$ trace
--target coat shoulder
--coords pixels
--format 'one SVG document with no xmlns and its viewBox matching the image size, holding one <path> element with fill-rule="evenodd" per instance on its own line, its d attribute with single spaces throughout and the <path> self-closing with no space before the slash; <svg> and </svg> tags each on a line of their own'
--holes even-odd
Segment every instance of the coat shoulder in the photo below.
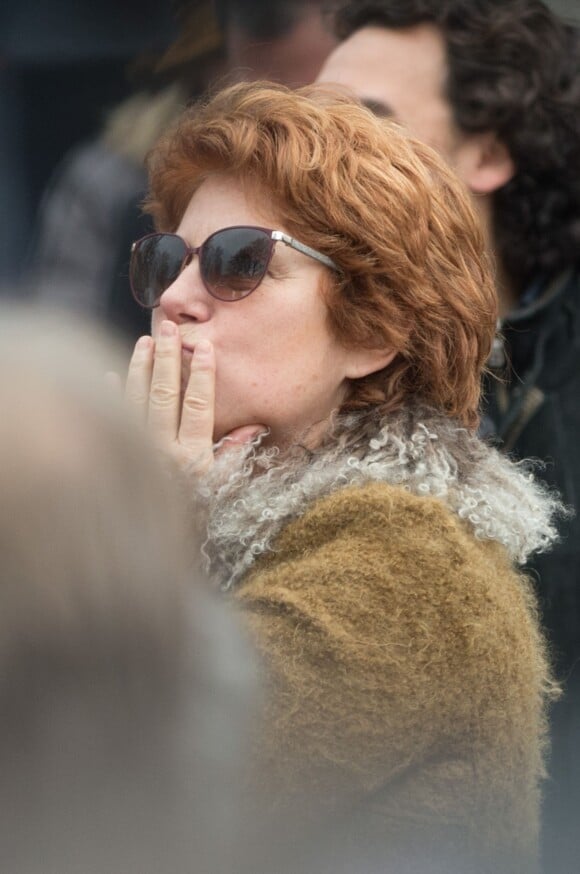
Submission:
<svg viewBox="0 0 580 874">
<path fill-rule="evenodd" d="M 438 499 L 414 496 L 401 487 L 377 483 L 342 490 L 315 502 L 305 515 L 291 522 L 275 542 L 273 553 L 259 561 L 235 594 L 245 611 L 261 624 L 266 650 L 282 646 L 286 634 L 290 643 L 302 638 L 309 644 L 302 652 L 316 649 L 315 662 L 326 656 L 347 665 L 352 676 L 372 670 L 383 671 L 383 687 L 400 682 L 404 672 L 406 683 L 414 686 L 418 697 L 438 687 L 441 697 L 461 700 L 466 683 L 472 683 L 485 696 L 519 695 L 526 697 L 541 684 L 546 672 L 545 654 L 537 620 L 536 602 L 529 580 L 515 571 L 504 548 L 495 542 L 477 540 L 470 529 Z"/>
<path fill-rule="evenodd" d="M 294 520 L 283 530 L 274 544 L 272 553 L 249 578 L 259 578 L 262 572 L 273 573 L 283 568 L 289 585 L 293 584 L 292 575 L 288 573 L 293 564 L 301 569 L 294 581 L 296 587 L 303 585 L 301 577 L 309 565 L 315 566 L 317 578 L 333 589 L 347 586 L 365 593 L 367 599 L 373 588 L 388 585 L 391 595 L 398 589 L 404 594 L 412 589 L 416 598 L 422 590 L 435 600 L 438 588 L 444 587 L 446 601 L 455 594 L 465 604 L 467 595 L 474 596 L 478 588 L 489 594 L 496 589 L 499 598 L 521 600 L 524 594 L 529 603 L 529 585 L 515 570 L 504 548 L 495 542 L 478 540 L 469 527 L 439 499 L 413 495 L 402 487 L 381 483 L 368 484 L 349 487 L 315 501 L 302 517 Z"/>
</svg>

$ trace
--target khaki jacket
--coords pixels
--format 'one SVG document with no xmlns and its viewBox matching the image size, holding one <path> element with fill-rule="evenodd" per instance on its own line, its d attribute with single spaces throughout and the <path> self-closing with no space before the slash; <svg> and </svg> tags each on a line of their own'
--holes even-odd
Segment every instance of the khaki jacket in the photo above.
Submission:
<svg viewBox="0 0 580 874">
<path fill-rule="evenodd" d="M 269 553 L 259 558 L 233 593 L 263 662 L 266 686 L 265 727 L 259 739 L 264 791 L 281 810 L 293 799 L 296 809 L 310 808 L 336 818 L 337 830 L 351 827 L 365 846 L 375 845 L 380 858 L 397 861 L 392 870 L 402 871 L 401 858 L 430 852 L 439 841 L 442 854 L 456 855 L 462 871 L 533 871 L 536 862 L 545 723 L 545 701 L 550 682 L 533 594 L 527 579 L 516 572 L 502 544 L 475 538 L 473 530 L 437 498 L 416 496 L 402 488 L 381 482 L 345 488 L 318 500 L 282 530 Z"/>
</svg>

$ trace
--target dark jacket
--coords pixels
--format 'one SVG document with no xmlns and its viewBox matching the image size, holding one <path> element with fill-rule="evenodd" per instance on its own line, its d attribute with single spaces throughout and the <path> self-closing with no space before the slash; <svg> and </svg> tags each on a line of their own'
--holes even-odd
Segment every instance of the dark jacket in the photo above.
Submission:
<svg viewBox="0 0 580 874">
<path fill-rule="evenodd" d="M 577 827 L 580 798 L 580 765 L 576 750 L 580 726 L 580 271 L 568 271 L 546 284 L 538 297 L 505 320 L 502 326 L 505 354 L 504 366 L 496 348 L 496 370 L 507 379 L 503 384 L 490 380 L 487 393 L 487 413 L 495 425 L 497 436 L 504 448 L 517 458 L 539 457 L 546 465 L 540 474 L 547 484 L 558 489 L 566 502 L 577 514 L 561 524 L 562 540 L 552 551 L 536 557 L 529 567 L 535 580 L 543 619 L 551 645 L 557 675 L 563 682 L 564 694 L 553 715 L 553 748 L 544 814 L 544 847 L 545 869 L 553 874 L 574 870 L 580 850 Z"/>
<path fill-rule="evenodd" d="M 576 510 L 576 516 L 561 523 L 562 541 L 552 552 L 541 555 L 532 562 L 530 569 L 536 580 L 544 619 L 561 671 L 567 672 L 580 657 L 580 490 L 580 279 L 580 273 L 569 271 L 546 284 L 542 293 L 531 303 L 506 318 L 501 328 L 504 341 L 503 363 L 496 354 L 493 368 L 505 381 L 489 380 L 486 393 L 486 411 L 493 422 L 500 445 L 516 459 L 537 458 L 546 466 L 538 473 L 546 483 L 560 492 L 565 503 Z"/>
</svg>

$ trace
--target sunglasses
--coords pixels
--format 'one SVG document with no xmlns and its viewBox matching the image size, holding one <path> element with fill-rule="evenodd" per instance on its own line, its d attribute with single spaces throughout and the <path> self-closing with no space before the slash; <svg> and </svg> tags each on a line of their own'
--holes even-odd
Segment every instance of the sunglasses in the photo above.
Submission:
<svg viewBox="0 0 580 874">
<path fill-rule="evenodd" d="M 134 243 L 131 250 L 130 281 L 133 294 L 138 303 L 146 308 L 154 308 L 158 306 L 162 295 L 190 262 L 194 255 L 198 255 L 201 279 L 209 294 L 220 301 L 233 302 L 246 297 L 255 290 L 264 279 L 274 251 L 275 243 L 280 242 L 318 261 L 331 269 L 340 272 L 340 268 L 328 257 L 280 231 L 250 226 L 234 226 L 215 231 L 199 247 L 190 247 L 178 234 L 164 233 L 155 233 L 147 235 Z"/>
</svg>

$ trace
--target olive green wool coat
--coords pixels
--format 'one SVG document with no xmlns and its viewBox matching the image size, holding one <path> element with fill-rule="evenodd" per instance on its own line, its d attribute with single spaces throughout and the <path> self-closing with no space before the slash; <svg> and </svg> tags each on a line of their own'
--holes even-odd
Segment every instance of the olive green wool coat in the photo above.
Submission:
<svg viewBox="0 0 580 874">
<path fill-rule="evenodd" d="M 476 870 L 534 871 L 536 860 L 545 730 L 545 701 L 551 683 L 529 580 L 516 572 L 505 548 L 495 540 L 477 539 L 471 527 L 438 498 L 417 496 L 394 484 L 371 482 L 347 487 L 319 498 L 280 531 L 271 551 L 259 557 L 232 592 L 262 660 L 266 687 L 264 726 L 260 739 L 263 793 L 282 809 L 290 801 L 343 817 L 345 823 L 364 823 L 359 840 L 378 846 L 387 870 L 402 871 L 400 860 L 424 844 L 428 855 L 440 839 L 443 853 L 466 853 Z"/>
</svg>

